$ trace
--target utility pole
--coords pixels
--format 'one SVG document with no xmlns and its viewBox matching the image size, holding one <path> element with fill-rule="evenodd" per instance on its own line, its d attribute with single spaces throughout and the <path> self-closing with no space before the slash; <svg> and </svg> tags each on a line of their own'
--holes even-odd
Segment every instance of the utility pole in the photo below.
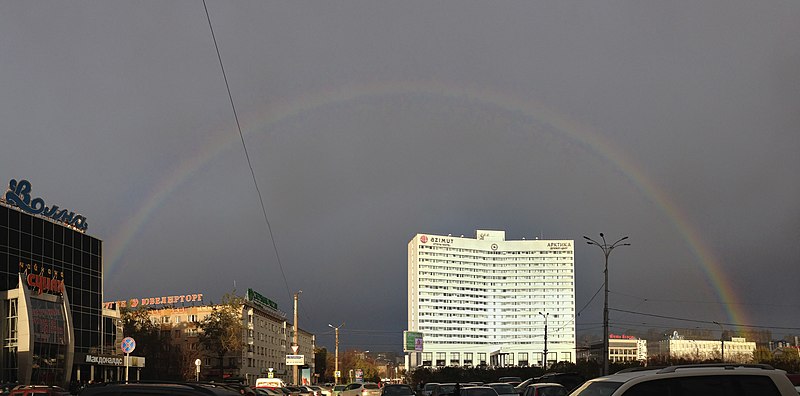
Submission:
<svg viewBox="0 0 800 396">
<path fill-rule="evenodd" d="M 538 312 L 540 313 L 538 314 L 543 316 L 545 320 L 544 329 L 544 347 L 543 366 L 543 370 L 546 371 L 547 369 L 547 356 L 548 352 L 547 345 L 547 338 L 548 334 L 547 329 L 548 331 L 547 324 L 547 319 L 549 315 L 549 313 Z"/>
<path fill-rule="evenodd" d="M 299 291 L 294 294 L 294 329 L 293 340 L 292 345 L 293 353 L 297 354 L 299 347 L 299 336 L 298 313 L 298 301 L 299 295 L 303 291 Z M 300 384 L 298 372 L 299 372 L 299 365 L 293 365 L 293 376 L 294 384 L 298 385 Z"/>
<path fill-rule="evenodd" d="M 338 356 L 339 352 L 339 329 L 344 325 L 344 321 L 340 326 L 336 327 L 330 324 L 327 325 L 335 330 L 335 386 L 339 384 L 339 376 L 336 374 L 339 373 L 339 360 Z"/>
<path fill-rule="evenodd" d="M 724 339 L 723 334 L 724 330 L 722 324 L 718 323 L 720 322 L 713 321 L 713 323 L 718 325 L 720 328 L 720 332 L 721 352 L 721 362 L 723 363 L 725 362 L 724 355 Z"/>
</svg>

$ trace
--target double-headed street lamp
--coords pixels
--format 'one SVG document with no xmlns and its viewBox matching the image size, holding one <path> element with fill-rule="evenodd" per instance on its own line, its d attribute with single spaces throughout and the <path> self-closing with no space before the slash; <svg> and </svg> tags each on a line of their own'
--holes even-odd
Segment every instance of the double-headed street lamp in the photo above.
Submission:
<svg viewBox="0 0 800 396">
<path fill-rule="evenodd" d="M 331 323 L 327 325 L 335 330 L 335 374 L 334 372 L 335 380 L 335 384 L 338 385 L 339 381 L 339 376 L 336 375 L 341 373 L 339 373 L 339 360 L 338 356 L 339 344 L 339 329 L 344 326 L 344 322 L 337 327 L 333 326 Z"/>
<path fill-rule="evenodd" d="M 604 329 L 603 344 L 603 375 L 609 375 L 609 325 L 608 302 L 608 257 L 613 249 L 620 246 L 630 246 L 630 243 L 621 243 L 628 239 L 628 235 L 611 244 L 608 244 L 605 239 L 603 233 L 600 233 L 602 244 L 586 236 L 582 237 L 587 240 L 587 244 L 598 246 L 603 252 L 605 260 L 604 271 L 604 286 L 605 292 L 603 316 L 603 325 Z"/>
</svg>

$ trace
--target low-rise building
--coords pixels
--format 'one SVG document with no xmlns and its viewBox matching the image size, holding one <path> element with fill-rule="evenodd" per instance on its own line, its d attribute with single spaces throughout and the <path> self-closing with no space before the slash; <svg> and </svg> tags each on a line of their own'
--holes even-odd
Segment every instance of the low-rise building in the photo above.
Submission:
<svg viewBox="0 0 800 396">
<path fill-rule="evenodd" d="M 651 357 L 657 357 L 692 360 L 699 361 L 720 359 L 726 362 L 745 363 L 753 360 L 753 354 L 756 348 L 756 343 L 752 341 L 748 341 L 742 337 L 733 337 L 729 340 L 704 340 L 686 339 L 677 332 L 675 332 L 666 339 L 658 342 L 650 353 Z"/>
<path fill-rule="evenodd" d="M 647 341 L 633 336 L 623 335 L 609 334 L 609 362 L 614 363 L 631 362 L 638 361 L 642 362 L 647 360 Z M 604 344 L 601 340 L 600 342 L 591 344 L 588 348 L 578 350 L 578 359 L 586 361 L 591 360 L 598 361 L 602 360 Z"/>
<path fill-rule="evenodd" d="M 152 322 L 160 326 L 162 339 L 167 339 L 178 361 L 170 370 L 187 379 L 195 377 L 196 361 L 200 360 L 199 379 L 239 379 L 248 385 L 255 385 L 256 379 L 270 377 L 280 378 L 289 383 L 294 382 L 292 368 L 286 364 L 286 355 L 294 354 L 291 349 L 294 327 L 287 321 L 285 313 L 279 310 L 276 303 L 249 288 L 240 308 L 242 324 L 242 350 L 225 355 L 222 359 L 214 352 L 205 351 L 200 341 L 201 324 L 217 307 L 213 305 L 177 306 L 167 305 L 150 308 L 149 316 Z M 309 381 L 314 369 L 313 353 L 315 346 L 315 336 L 311 333 L 300 329 L 298 336 L 298 355 L 304 355 L 304 365 L 300 367 L 300 375 Z"/>
</svg>

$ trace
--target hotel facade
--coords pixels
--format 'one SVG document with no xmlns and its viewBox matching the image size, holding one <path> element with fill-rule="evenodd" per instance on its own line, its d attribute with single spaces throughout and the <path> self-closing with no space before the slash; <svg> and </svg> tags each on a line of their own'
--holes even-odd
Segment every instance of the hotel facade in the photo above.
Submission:
<svg viewBox="0 0 800 396">
<path fill-rule="evenodd" d="M 477 230 L 475 238 L 425 234 L 417 234 L 408 244 L 408 331 L 423 333 L 422 346 L 409 355 L 409 368 L 424 366 L 433 367 L 455 366 L 472 367 L 543 366 L 545 348 L 547 365 L 560 361 L 576 362 L 575 316 L 574 240 L 506 240 L 505 231 Z"/>
</svg>

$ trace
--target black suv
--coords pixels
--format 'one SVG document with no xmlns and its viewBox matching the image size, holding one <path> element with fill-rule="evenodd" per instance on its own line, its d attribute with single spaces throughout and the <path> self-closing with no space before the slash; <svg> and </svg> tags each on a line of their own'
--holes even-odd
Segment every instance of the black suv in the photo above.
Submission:
<svg viewBox="0 0 800 396">
<path fill-rule="evenodd" d="M 165 395 L 188 396 L 241 396 L 238 392 L 225 387 L 221 384 L 212 384 L 177 382 L 173 383 L 167 382 L 115 382 L 113 383 L 105 383 L 95 384 L 83 389 L 78 395 L 83 396 L 156 396 Z"/>
</svg>

